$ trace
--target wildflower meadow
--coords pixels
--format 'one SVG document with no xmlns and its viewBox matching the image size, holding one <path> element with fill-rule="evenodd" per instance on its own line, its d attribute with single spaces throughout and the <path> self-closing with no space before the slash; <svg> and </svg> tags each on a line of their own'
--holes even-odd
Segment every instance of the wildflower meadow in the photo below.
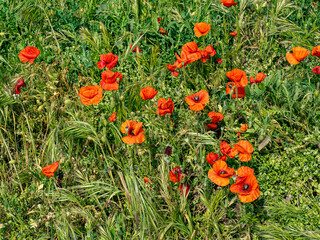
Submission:
<svg viewBox="0 0 320 240">
<path fill-rule="evenodd" d="M 109 240 L 130 239 L 250 240 L 267 239 L 287 240 L 320 239 L 320 2 L 312 0 L 97 0 L 80 1 L 59 0 L 1 0 L 0 6 L 0 239 L 105 239 Z"/>
</svg>

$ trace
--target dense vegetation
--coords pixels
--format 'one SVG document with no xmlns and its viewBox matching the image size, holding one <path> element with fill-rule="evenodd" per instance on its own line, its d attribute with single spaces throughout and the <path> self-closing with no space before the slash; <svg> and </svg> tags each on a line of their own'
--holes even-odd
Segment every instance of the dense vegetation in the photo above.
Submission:
<svg viewBox="0 0 320 240">
<path fill-rule="evenodd" d="M 230 8 L 223 6 L 220 0 L 99 0 L 81 1 L 59 0 L 1 0 L 0 8 L 0 236 L 6 239 L 320 239 L 320 95 L 320 75 L 311 70 L 320 63 L 320 58 L 310 55 L 296 65 L 289 64 L 285 56 L 295 47 L 303 47 L 309 50 L 320 44 L 320 3 L 309 0 L 238 0 L 239 4 Z M 253 145 L 252 161 L 240 162 L 238 158 L 230 158 L 225 162 L 236 170 L 243 165 L 254 169 L 261 193 L 258 199 L 250 203 L 242 203 L 236 194 L 230 192 L 230 186 L 220 187 L 209 180 L 208 171 L 213 167 L 205 160 L 209 152 L 219 153 L 222 140 L 232 145 L 239 141 L 237 134 L 242 124 L 247 124 L 249 129 L 240 136 Z M 120 57 L 114 70 L 124 75 L 117 91 L 104 91 L 102 102 L 89 106 L 82 104 L 78 96 L 81 87 L 100 84 L 102 71 L 96 66 L 101 54 L 112 53 Z M 196 61 L 180 69 L 178 77 L 173 77 L 166 64 L 173 64 L 183 45 L 195 41 L 201 49 L 211 44 L 217 53 L 206 62 Z M 248 78 L 262 72 L 268 76 L 260 83 L 246 85 L 246 97 L 234 99 L 226 95 L 227 73 L 234 69 L 244 70 Z M 120 127 L 127 119 L 143 123 L 145 142 L 131 145 L 124 143 Z M 210 98 L 203 111 L 195 112 L 190 110 L 184 98 L 203 89 L 209 93 Z M 190 185 L 190 191 L 186 196 L 178 191 L 178 184 L 169 180 L 169 172 L 178 165 L 187 176 L 182 180 Z M 157 116 L 155 102 L 160 98 L 171 98 L 174 104 L 172 115 Z M 37 47 L 41 52 L 33 64 L 21 62 L 18 55 L 27 46 Z M 207 113 L 211 111 L 222 113 L 224 117 L 215 130 L 208 130 L 202 125 L 210 122 Z M 207 36 L 196 37 L 193 30 L 196 22 L 212 24 Z M 140 89 L 149 86 L 154 87 L 158 92 L 154 99 L 145 101 L 140 96 Z M 45 176 L 40 169 L 59 160 L 59 168 L 51 179 Z M 23 77 L 25 84 L 18 97 L 15 93 L 16 83 Z M 113 111 L 118 116 L 114 123 L 108 120 Z M 141 48 L 141 52 L 132 52 L 131 46 Z M 172 147 L 171 154 L 164 154 L 168 146 Z M 234 31 L 239 33 L 235 36 L 229 36 Z M 161 26 L 168 34 L 159 31 Z M 145 184 L 144 177 L 150 180 Z"/>
</svg>

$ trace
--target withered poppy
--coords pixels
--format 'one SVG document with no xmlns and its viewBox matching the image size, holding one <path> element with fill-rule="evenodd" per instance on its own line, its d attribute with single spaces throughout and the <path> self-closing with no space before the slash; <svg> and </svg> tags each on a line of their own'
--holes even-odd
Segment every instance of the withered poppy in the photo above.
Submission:
<svg viewBox="0 0 320 240">
<path fill-rule="evenodd" d="M 40 50 L 35 47 L 27 46 L 27 47 L 20 51 L 18 56 L 21 62 L 26 63 L 29 61 L 30 64 L 33 64 L 35 59 L 36 59 L 41 52 Z"/>
<path fill-rule="evenodd" d="M 176 167 L 174 168 L 170 171 L 169 176 L 170 181 L 175 182 L 173 183 L 180 182 L 183 177 L 186 177 L 185 173 L 184 175 L 180 167 Z"/>
<path fill-rule="evenodd" d="M 220 64 L 222 64 L 222 59 L 218 58 L 218 59 L 215 60 Z"/>
<path fill-rule="evenodd" d="M 233 90 L 233 93 L 232 98 L 237 98 L 238 95 L 238 98 L 242 98 L 245 97 L 245 87 L 240 87 L 242 86 L 237 87 L 236 84 L 237 83 L 232 82 L 228 82 L 230 83 L 227 83 L 226 89 L 226 93 L 227 95 L 230 94 L 231 90 Z"/>
<path fill-rule="evenodd" d="M 233 70 L 226 73 L 226 75 L 229 79 L 237 84 L 237 87 L 244 87 L 248 84 L 248 80 L 246 74 L 243 70 L 237 69 L 233 69 Z"/>
<path fill-rule="evenodd" d="M 133 52 L 137 52 L 138 53 L 139 51 L 139 54 L 142 50 L 137 46 L 131 51 Z M 132 49 L 133 45 L 130 45 L 130 49 Z"/>
<path fill-rule="evenodd" d="M 244 203 L 252 202 L 257 199 L 260 195 L 259 185 L 255 176 L 253 175 L 249 175 L 245 177 L 238 177 L 235 183 L 231 185 L 230 190 L 233 193 L 239 193 L 239 200 Z"/>
<path fill-rule="evenodd" d="M 157 92 L 154 88 L 150 87 L 145 87 L 141 89 L 140 94 L 141 98 L 145 100 L 151 99 L 155 97 L 158 92 L 158 90 Z"/>
<path fill-rule="evenodd" d="M 59 165 L 59 161 L 57 161 L 52 164 L 42 168 L 42 173 L 46 176 L 50 178 L 54 176 L 54 172 L 58 169 Z"/>
<path fill-rule="evenodd" d="M 320 57 L 320 45 L 315 47 L 314 47 L 312 51 L 312 56 L 315 56 Z"/>
<path fill-rule="evenodd" d="M 178 186 L 178 190 L 180 191 L 180 194 L 182 197 L 183 193 L 186 198 L 190 190 L 190 184 L 186 183 L 183 183 Z"/>
<path fill-rule="evenodd" d="M 165 150 L 165 154 L 169 156 L 172 154 L 172 147 L 168 146 L 167 146 Z"/>
<path fill-rule="evenodd" d="M 98 85 L 93 85 L 95 86 L 90 85 L 92 86 L 88 86 L 80 88 L 78 96 L 80 97 L 80 101 L 85 105 L 97 104 L 101 101 L 103 96 L 103 92 L 102 88 Z"/>
<path fill-rule="evenodd" d="M 230 32 L 230 36 L 236 36 L 237 35 L 237 31 L 233 31 L 235 32 Z"/>
<path fill-rule="evenodd" d="M 236 148 L 232 148 L 227 142 L 223 141 L 220 144 L 220 149 L 221 153 L 230 157 L 230 158 L 234 158 L 238 153 L 237 149 Z"/>
<path fill-rule="evenodd" d="M 110 91 L 114 91 L 119 89 L 119 84 L 121 81 L 123 77 L 122 73 L 109 71 L 103 71 L 101 75 L 102 80 L 100 82 L 101 87 L 105 90 Z M 120 79 L 119 80 L 119 81 L 116 80 Z"/>
<path fill-rule="evenodd" d="M 16 94 L 20 94 L 21 92 L 20 88 L 23 86 L 26 87 L 25 83 L 23 78 L 21 76 L 21 79 L 17 81 L 17 82 L 15 86 L 15 92 Z"/>
<path fill-rule="evenodd" d="M 213 163 L 219 160 L 226 161 L 227 159 L 227 157 L 225 156 L 219 155 L 215 153 L 211 152 L 212 153 L 209 153 L 206 157 L 207 162 L 211 165 L 213 165 Z"/>
<path fill-rule="evenodd" d="M 167 100 L 164 98 L 160 98 L 157 103 L 158 110 L 156 111 L 156 115 L 157 114 L 162 116 L 168 113 L 169 113 L 170 116 L 174 109 L 174 104 L 171 98 L 167 98 L 169 99 Z"/>
<path fill-rule="evenodd" d="M 108 120 L 112 122 L 114 122 L 116 120 L 117 116 L 115 112 L 113 112 L 111 116 L 110 116 Z"/>
<path fill-rule="evenodd" d="M 122 124 L 120 129 L 122 133 L 125 133 L 129 135 L 124 137 L 123 136 L 122 140 L 124 143 L 129 144 L 139 143 L 140 145 L 144 140 L 145 142 L 145 136 L 142 134 L 145 132 L 142 128 L 143 124 L 142 122 L 137 123 L 136 121 L 131 120 L 127 120 Z"/>
<path fill-rule="evenodd" d="M 200 111 L 204 109 L 205 108 L 205 104 L 209 101 L 209 95 L 207 91 L 206 90 L 202 90 L 198 92 L 193 94 L 186 97 L 185 98 L 186 103 L 189 105 L 190 110 L 196 111 Z"/>
<path fill-rule="evenodd" d="M 317 66 L 313 68 L 313 72 L 316 74 L 320 74 L 320 67 L 318 66 Z"/>
<path fill-rule="evenodd" d="M 177 67 L 176 65 L 167 64 L 167 66 L 168 70 L 172 72 L 173 76 L 177 77 L 179 74 L 180 73 L 176 71 Z"/>
<path fill-rule="evenodd" d="M 286 53 L 286 58 L 289 63 L 293 65 L 299 64 L 302 61 L 312 52 L 302 47 L 296 47 L 294 48 L 293 49 L 293 53 Z"/>
<path fill-rule="evenodd" d="M 235 3 L 234 0 L 221 0 L 221 4 L 222 2 L 224 6 L 229 7 L 233 6 L 238 4 L 239 3 Z"/>
<path fill-rule="evenodd" d="M 252 158 L 251 154 L 253 151 L 253 147 L 250 142 L 249 142 L 245 140 L 241 140 L 236 144 L 233 145 L 237 150 L 239 153 L 239 160 L 245 162 L 250 161 Z"/>
<path fill-rule="evenodd" d="M 159 30 L 161 34 L 163 34 L 167 35 L 167 31 L 164 29 L 160 27 Z"/>
<path fill-rule="evenodd" d="M 212 169 L 209 170 L 208 175 L 209 179 L 213 182 L 219 186 L 225 186 L 229 185 L 230 181 L 229 177 L 231 177 L 233 176 L 235 172 L 233 168 L 228 167 L 226 162 L 225 161 L 217 160 L 219 161 L 214 162 L 212 166 Z"/>
<path fill-rule="evenodd" d="M 97 64 L 98 68 L 101 70 L 106 67 L 110 70 L 116 66 L 119 58 L 118 56 L 111 53 L 106 53 L 108 54 L 103 54 L 100 56 L 100 60 Z"/>
<path fill-rule="evenodd" d="M 205 36 L 210 31 L 211 25 L 206 23 L 207 22 L 203 22 L 199 23 L 196 23 L 194 27 L 194 32 L 197 37 Z"/>
</svg>

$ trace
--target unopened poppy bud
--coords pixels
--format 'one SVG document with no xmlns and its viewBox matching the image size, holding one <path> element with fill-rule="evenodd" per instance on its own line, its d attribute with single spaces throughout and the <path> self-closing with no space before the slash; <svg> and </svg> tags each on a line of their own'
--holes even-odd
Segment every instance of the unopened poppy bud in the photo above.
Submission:
<svg viewBox="0 0 320 240">
<path fill-rule="evenodd" d="M 65 103 L 65 105 L 69 106 L 70 105 L 72 101 L 70 99 L 66 99 L 64 103 Z"/>
<path fill-rule="evenodd" d="M 318 89 L 317 91 L 315 91 L 314 95 L 316 96 L 314 97 L 318 97 L 319 93 Z"/>
<path fill-rule="evenodd" d="M 124 98 L 124 96 L 122 94 L 120 97 L 120 100 L 123 100 Z"/>
</svg>

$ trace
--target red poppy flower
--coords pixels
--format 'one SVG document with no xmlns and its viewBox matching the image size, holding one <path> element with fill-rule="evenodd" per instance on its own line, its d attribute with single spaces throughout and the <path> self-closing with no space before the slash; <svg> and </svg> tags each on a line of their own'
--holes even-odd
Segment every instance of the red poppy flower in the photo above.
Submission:
<svg viewBox="0 0 320 240">
<path fill-rule="evenodd" d="M 222 60 L 219 58 L 215 60 L 220 64 L 222 64 Z"/>
<path fill-rule="evenodd" d="M 103 54 L 100 56 L 100 60 L 102 60 L 97 63 L 98 68 L 101 70 L 106 67 L 110 70 L 116 66 L 119 58 L 118 56 L 111 53 L 107 53 L 109 54 Z"/>
<path fill-rule="evenodd" d="M 167 35 L 167 31 L 164 29 L 160 27 L 159 30 L 161 34 L 163 34 Z"/>
<path fill-rule="evenodd" d="M 169 64 L 167 64 L 167 66 L 168 70 L 172 72 L 173 76 L 177 77 L 179 74 L 177 71 L 175 71 L 177 68 L 177 66 Z"/>
<path fill-rule="evenodd" d="M 173 168 L 169 174 L 169 177 L 170 181 L 175 182 L 173 183 L 180 182 L 182 178 L 182 177 L 186 177 L 185 173 L 184 175 L 180 167 L 175 167 L 174 170 Z"/>
<path fill-rule="evenodd" d="M 312 52 L 302 47 L 296 47 L 294 48 L 293 49 L 293 53 L 286 53 L 286 58 L 289 63 L 293 65 L 299 64 L 302 61 Z"/>
<path fill-rule="evenodd" d="M 257 199 L 260 195 L 259 185 L 255 176 L 253 175 L 249 175 L 245 177 L 238 177 L 235 183 L 231 185 L 230 190 L 233 193 L 239 193 L 239 200 L 244 203 L 252 202 Z"/>
<path fill-rule="evenodd" d="M 208 113 L 209 118 L 211 118 L 212 119 L 210 124 L 207 125 L 206 129 L 208 130 L 213 129 L 217 129 L 217 127 L 218 127 L 216 123 L 220 121 L 224 118 L 223 114 L 214 112 L 214 111 Z"/>
<path fill-rule="evenodd" d="M 206 157 L 207 162 L 211 165 L 213 165 L 214 162 L 219 161 L 217 160 L 226 161 L 227 159 L 227 157 L 225 156 L 219 155 L 215 153 L 211 152 L 212 153 L 209 153 Z"/>
<path fill-rule="evenodd" d="M 259 83 L 263 81 L 265 79 L 266 75 L 262 72 L 258 73 L 255 77 L 255 81 Z"/>
<path fill-rule="evenodd" d="M 171 98 L 167 98 L 169 99 L 167 100 L 164 98 L 160 98 L 157 103 L 158 110 L 156 111 L 156 115 L 157 114 L 162 116 L 168 113 L 169 113 L 170 116 L 174 109 L 174 104 Z"/>
<path fill-rule="evenodd" d="M 220 149 L 221 153 L 230 157 L 230 158 L 234 158 L 238 153 L 237 149 L 236 148 L 232 148 L 227 142 L 223 141 L 220 144 Z"/>
<path fill-rule="evenodd" d="M 115 112 L 114 111 L 108 120 L 112 122 L 114 122 L 116 120 L 117 116 Z"/>
<path fill-rule="evenodd" d="M 200 48 L 199 50 L 198 46 L 196 42 L 188 42 L 182 46 L 182 50 L 180 56 L 182 57 L 179 57 L 179 55 L 175 53 L 176 56 L 179 64 L 180 63 L 183 65 L 181 66 L 186 66 L 186 65 L 202 58 L 202 54 Z M 178 68 L 181 68 L 179 65 Z"/>
<path fill-rule="evenodd" d="M 163 20 L 162 17 L 158 17 L 157 21 L 158 19 L 158 23 L 159 23 Z"/>
<path fill-rule="evenodd" d="M 226 89 L 226 93 L 227 95 L 230 94 L 231 90 L 233 90 L 233 93 L 232 98 L 237 98 L 238 95 L 238 98 L 242 98 L 245 97 L 245 87 L 240 87 L 242 86 L 237 87 L 236 84 L 237 83 L 232 82 L 228 82 L 230 83 L 227 83 Z"/>
<path fill-rule="evenodd" d="M 200 111 L 204 109 L 205 108 L 205 104 L 209 101 L 209 95 L 207 91 L 206 90 L 202 90 L 194 94 L 190 95 L 186 97 L 185 96 L 185 100 L 189 106 L 190 110 L 196 111 Z"/>
<path fill-rule="evenodd" d="M 137 143 L 141 144 L 144 140 L 145 142 L 145 136 L 142 134 L 145 132 L 142 128 L 143 124 L 142 122 L 137 123 L 136 121 L 131 120 L 127 120 L 122 124 L 120 129 L 122 133 L 125 133 L 129 135 L 124 137 L 123 136 L 122 140 L 124 143 L 131 144 Z"/>
<path fill-rule="evenodd" d="M 217 53 L 216 52 L 213 47 L 214 46 L 210 45 L 206 47 L 202 54 L 202 58 L 201 59 L 204 64 L 207 60 L 209 60 L 209 55 L 212 56 L 213 56 Z"/>
<path fill-rule="evenodd" d="M 233 70 L 226 73 L 226 75 L 229 79 L 237 84 L 237 87 L 244 87 L 248 84 L 248 80 L 245 72 L 239 69 L 233 69 Z"/>
<path fill-rule="evenodd" d="M 137 46 L 131 51 L 134 52 L 138 52 L 136 53 L 143 51 Z M 130 49 L 132 49 L 133 45 L 130 45 Z"/>
<path fill-rule="evenodd" d="M 235 3 L 234 0 L 221 0 L 221 4 L 222 2 L 224 6 L 229 7 L 234 6 L 232 5 L 236 5 L 239 3 Z"/>
<path fill-rule="evenodd" d="M 15 86 L 15 92 L 16 94 L 20 94 L 21 92 L 20 88 L 23 86 L 26 87 L 25 83 L 23 78 L 21 76 L 21 79 L 17 81 L 17 82 Z"/>
<path fill-rule="evenodd" d="M 320 57 L 320 45 L 315 47 L 314 47 L 312 51 L 312 56 L 315 56 Z"/>
<path fill-rule="evenodd" d="M 237 134 L 239 137 L 240 139 L 241 132 L 243 132 L 247 131 L 248 127 L 248 125 L 246 124 L 242 124 L 240 128 L 240 130 Z"/>
<path fill-rule="evenodd" d="M 219 161 L 214 162 L 212 166 L 212 169 L 209 170 L 208 175 L 209 179 L 213 182 L 219 186 L 225 186 L 229 185 L 230 181 L 229 177 L 231 177 L 233 176 L 235 172 L 233 168 L 228 167 L 226 162 L 225 161 L 217 160 Z"/>
<path fill-rule="evenodd" d="M 233 145 L 235 149 L 239 152 L 239 160 L 245 162 L 250 161 L 252 158 L 251 154 L 253 151 L 253 147 L 250 142 L 249 142 L 245 140 L 241 140 L 236 144 Z"/>
<path fill-rule="evenodd" d="M 46 176 L 50 178 L 54 176 L 54 172 L 58 169 L 59 165 L 59 161 L 57 161 L 52 164 L 42 168 L 42 173 Z"/>
<path fill-rule="evenodd" d="M 33 64 L 34 61 L 38 56 L 41 52 L 40 50 L 35 47 L 27 46 L 27 47 L 20 51 L 18 56 L 21 61 L 21 62 L 26 63 L 29 61 L 30 64 Z"/>
<path fill-rule="evenodd" d="M 205 36 L 210 31 L 211 25 L 206 23 L 207 22 L 203 22 L 199 23 L 196 23 L 194 27 L 194 32 L 197 37 Z"/>
<path fill-rule="evenodd" d="M 150 181 L 148 177 L 145 177 L 143 178 L 145 183 L 148 184 L 150 183 Z"/>
<path fill-rule="evenodd" d="M 235 32 L 230 32 L 230 36 L 236 36 L 237 35 L 237 31 L 233 31 Z"/>
<path fill-rule="evenodd" d="M 100 82 L 101 87 L 105 90 L 110 91 L 118 90 L 119 88 L 119 84 L 121 81 L 123 77 L 122 73 L 109 71 L 103 71 L 101 75 L 102 80 Z M 117 81 L 119 78 L 119 82 Z"/>
<path fill-rule="evenodd" d="M 252 168 L 245 166 L 240 167 L 237 171 L 237 175 L 241 178 L 246 177 L 250 175 L 254 175 L 254 170 Z"/>
<path fill-rule="evenodd" d="M 102 88 L 98 85 L 92 86 L 88 86 L 80 88 L 78 96 L 80 97 L 80 101 L 85 105 L 97 104 L 101 101 L 103 96 L 103 92 Z"/>
<path fill-rule="evenodd" d="M 182 197 L 183 193 L 186 198 L 190 190 L 190 184 L 186 183 L 183 183 L 178 186 L 178 190 L 180 191 L 180 194 Z"/>
<path fill-rule="evenodd" d="M 313 68 L 313 72 L 316 74 L 320 74 L 320 67 L 318 66 L 317 66 Z"/>
<path fill-rule="evenodd" d="M 142 99 L 146 100 L 154 98 L 158 92 L 158 90 L 157 92 L 154 88 L 150 87 L 144 87 L 146 88 L 142 88 L 140 92 L 140 95 Z"/>
</svg>

